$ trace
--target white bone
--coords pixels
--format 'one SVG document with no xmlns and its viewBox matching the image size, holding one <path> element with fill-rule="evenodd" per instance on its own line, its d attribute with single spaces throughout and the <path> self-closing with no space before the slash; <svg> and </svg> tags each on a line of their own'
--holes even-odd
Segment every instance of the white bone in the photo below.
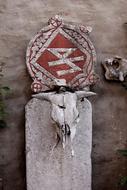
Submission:
<svg viewBox="0 0 127 190">
<path fill-rule="evenodd" d="M 59 94 L 54 92 L 46 93 L 40 93 L 32 96 L 35 98 L 48 100 L 51 104 L 52 108 L 51 112 L 51 116 L 53 120 L 56 124 L 56 131 L 62 142 L 63 148 L 65 148 L 66 144 L 70 142 L 71 143 L 72 155 L 73 157 L 74 155 L 73 145 L 73 140 L 76 134 L 76 131 L 77 125 L 79 121 L 79 112 L 77 108 L 77 100 L 78 98 L 82 98 L 94 95 L 96 94 L 94 92 L 86 91 L 76 91 L 75 93 L 67 92 L 59 93 Z M 69 130 L 69 133 L 68 131 L 66 130 Z M 68 132 L 68 134 L 66 133 Z"/>
<path fill-rule="evenodd" d="M 56 92 L 50 92 L 48 93 L 41 93 L 32 95 L 33 98 L 41 99 L 42 100 L 49 100 L 50 102 L 51 96 L 52 95 L 56 94 L 54 93 Z"/>
<path fill-rule="evenodd" d="M 127 75 L 127 59 L 123 59 L 122 57 L 116 56 L 113 58 L 107 59 L 106 58 L 102 64 L 104 66 L 105 72 L 105 78 L 108 80 L 115 80 L 124 81 L 124 79 Z"/>
<path fill-rule="evenodd" d="M 96 93 L 90 91 L 86 92 L 88 91 L 78 91 L 74 92 L 77 94 L 78 99 L 79 99 L 91 96 L 96 95 Z"/>
</svg>

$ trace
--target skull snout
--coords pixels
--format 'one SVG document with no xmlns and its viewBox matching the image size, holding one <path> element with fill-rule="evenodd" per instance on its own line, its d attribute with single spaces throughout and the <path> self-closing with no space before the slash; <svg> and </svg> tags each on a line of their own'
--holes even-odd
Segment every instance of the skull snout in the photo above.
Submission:
<svg viewBox="0 0 127 190">
<path fill-rule="evenodd" d="M 70 127 L 68 124 L 64 124 L 62 125 L 61 126 L 61 130 L 63 135 L 66 136 L 70 136 L 71 132 Z"/>
</svg>

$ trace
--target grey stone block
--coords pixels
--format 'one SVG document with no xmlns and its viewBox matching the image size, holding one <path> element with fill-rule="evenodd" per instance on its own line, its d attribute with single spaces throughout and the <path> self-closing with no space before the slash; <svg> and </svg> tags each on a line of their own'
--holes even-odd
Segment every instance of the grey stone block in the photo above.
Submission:
<svg viewBox="0 0 127 190">
<path fill-rule="evenodd" d="M 65 151 L 62 147 L 62 145 L 60 142 L 57 147 L 52 151 L 52 149 L 56 142 L 55 135 L 55 130 L 52 120 L 50 116 L 51 108 L 50 103 L 46 101 L 42 101 L 34 98 L 30 100 L 26 107 L 26 162 L 27 184 L 27 190 L 91 190 L 91 156 L 92 134 L 92 112 L 91 103 L 86 99 L 84 99 L 84 102 L 78 102 L 78 107 L 80 114 L 80 121 L 78 124 L 76 136 L 73 142 L 74 149 L 75 153 L 74 157 L 71 156 L 71 150 L 69 145 L 66 146 Z"/>
</svg>

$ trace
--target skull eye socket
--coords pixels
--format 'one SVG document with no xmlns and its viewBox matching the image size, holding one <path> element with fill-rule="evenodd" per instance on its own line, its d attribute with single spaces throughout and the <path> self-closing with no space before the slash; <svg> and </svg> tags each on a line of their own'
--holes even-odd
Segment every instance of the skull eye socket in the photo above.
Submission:
<svg viewBox="0 0 127 190">
<path fill-rule="evenodd" d="M 66 109 L 66 107 L 61 105 L 57 105 L 60 107 L 58 108 L 65 109 Z"/>
<path fill-rule="evenodd" d="M 118 69 L 119 67 L 119 61 L 117 60 L 113 60 L 112 65 L 114 69 Z"/>
</svg>

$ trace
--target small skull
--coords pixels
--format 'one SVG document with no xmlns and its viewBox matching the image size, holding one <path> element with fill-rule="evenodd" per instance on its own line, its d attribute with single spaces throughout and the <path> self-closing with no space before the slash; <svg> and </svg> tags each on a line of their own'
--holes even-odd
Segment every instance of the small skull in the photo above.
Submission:
<svg viewBox="0 0 127 190">
<path fill-rule="evenodd" d="M 103 65 L 106 72 L 105 73 L 105 78 L 108 80 L 115 80 L 124 81 L 124 78 L 127 74 L 127 60 L 122 58 L 118 56 L 115 56 L 117 57 L 105 59 L 103 63 L 101 64 Z"/>
</svg>

